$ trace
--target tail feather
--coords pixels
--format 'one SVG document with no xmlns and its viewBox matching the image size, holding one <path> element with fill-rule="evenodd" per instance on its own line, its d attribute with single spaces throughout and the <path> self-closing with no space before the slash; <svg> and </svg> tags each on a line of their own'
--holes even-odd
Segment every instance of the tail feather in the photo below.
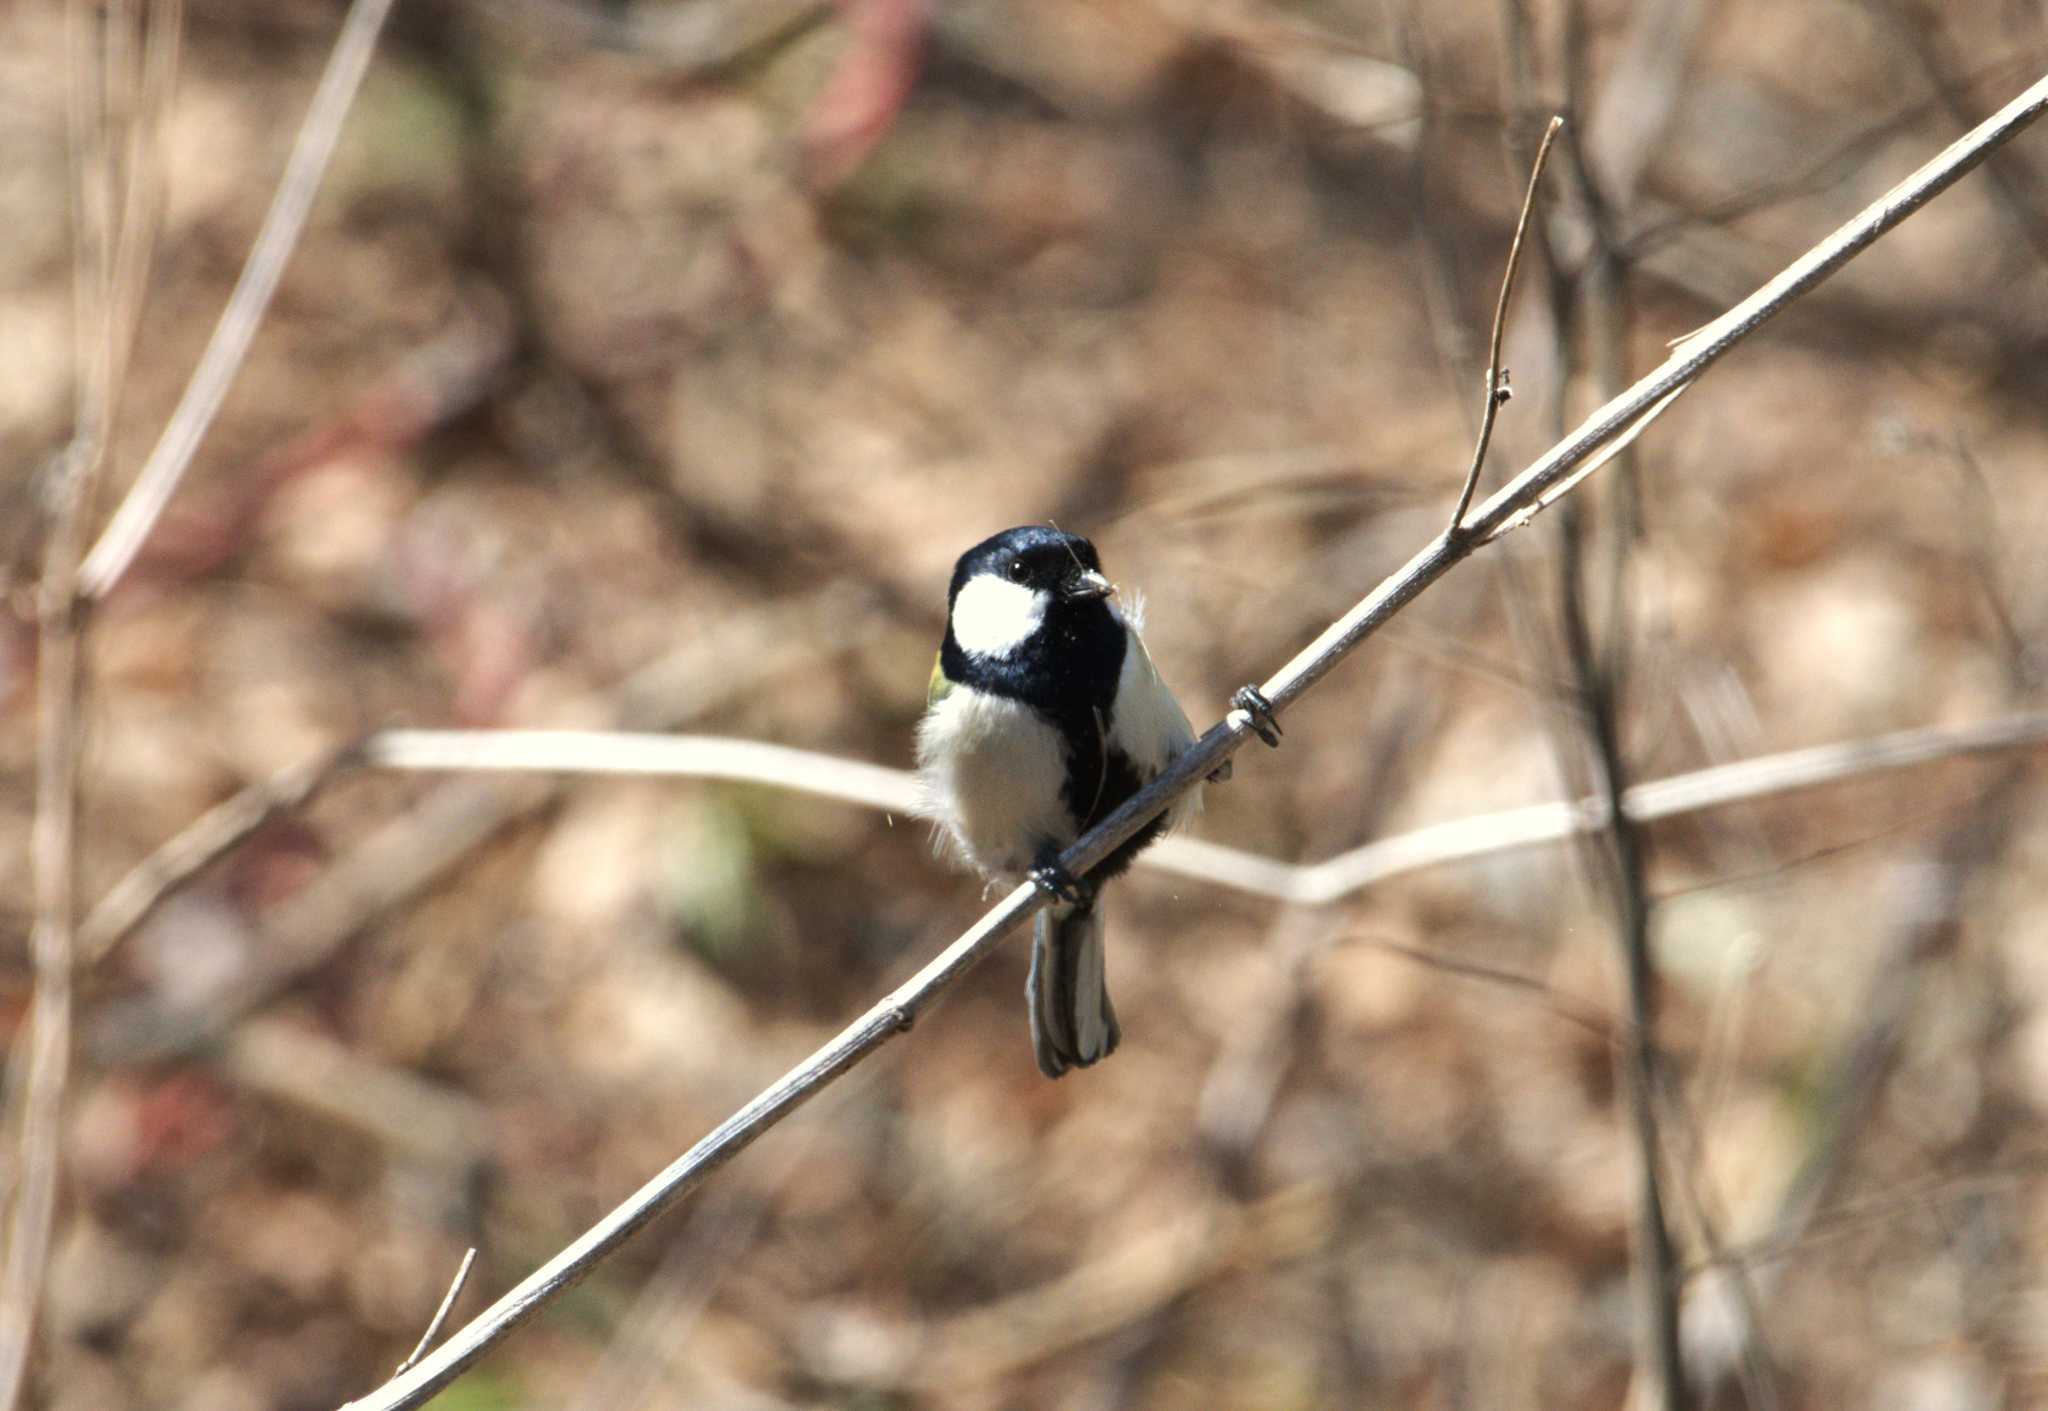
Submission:
<svg viewBox="0 0 2048 1411">
<path fill-rule="evenodd" d="M 1113 1053 L 1122 1037 L 1105 981 L 1104 921 L 1101 911 L 1092 903 L 1083 907 L 1043 909 L 1036 918 L 1031 966 L 1027 982 L 1027 999 L 1034 1050 L 1041 1072 L 1055 1079 L 1072 1067 L 1087 1067 Z"/>
</svg>

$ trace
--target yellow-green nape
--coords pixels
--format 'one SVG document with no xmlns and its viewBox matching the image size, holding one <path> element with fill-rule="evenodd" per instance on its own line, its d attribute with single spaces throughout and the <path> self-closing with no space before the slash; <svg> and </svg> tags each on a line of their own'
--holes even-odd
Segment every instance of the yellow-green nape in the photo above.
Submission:
<svg viewBox="0 0 2048 1411">
<path fill-rule="evenodd" d="M 949 694 L 955 684 L 945 674 L 943 667 L 943 658 L 942 653 L 935 657 L 933 668 L 928 682 L 927 703 L 928 707 L 935 705 Z"/>
</svg>

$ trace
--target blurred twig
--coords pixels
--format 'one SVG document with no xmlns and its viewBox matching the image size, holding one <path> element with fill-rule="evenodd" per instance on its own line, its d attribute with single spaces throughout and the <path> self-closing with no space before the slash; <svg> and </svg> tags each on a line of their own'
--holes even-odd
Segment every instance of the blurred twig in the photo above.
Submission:
<svg viewBox="0 0 2048 1411">
<path fill-rule="evenodd" d="M 1900 39 L 1898 49 L 1919 67 L 1957 127 L 1967 130 L 1983 117 L 1969 93 L 1969 82 L 1948 63 L 1940 22 L 1942 9 L 1923 10 L 1896 0 L 1871 0 L 1869 7 L 1886 20 Z M 2039 263 L 2048 264 L 2048 224 L 2036 199 L 2037 178 L 2003 154 L 1988 161 L 1986 172 L 1999 202 Z"/>
<path fill-rule="evenodd" d="M 1770 1232 L 1756 1243 L 1779 1251 L 1799 1246 L 1849 1171 L 1851 1153 L 1868 1127 L 1905 1042 L 1906 1032 L 1929 964 L 1954 946 L 1961 931 L 1964 900 L 1973 879 L 1993 867 L 2012 845 L 2023 813 L 2015 807 L 2023 772 L 2016 766 L 2003 769 L 1995 783 L 1972 801 L 1966 816 L 1939 840 L 1926 860 L 1899 869 L 1899 901 L 1889 942 L 1854 1010 L 1860 1020 L 1833 1051 L 1821 1088 L 1817 1119 L 1805 1157 L 1780 1197 Z M 2018 631 L 1999 568 L 2002 537 L 1988 482 L 1964 442 L 1958 437 L 1951 448 L 1972 495 L 1965 501 L 1965 544 L 1970 564 L 2000 634 L 2007 689 L 2016 698 L 2026 698 L 2040 685 L 2027 634 Z M 1739 1296 L 1742 1339 L 1704 1335 L 1723 1331 L 1712 1317 L 1701 1319 L 1703 1335 L 1687 1337 L 1687 1357 L 1698 1381 L 1709 1386 L 1726 1376 L 1734 1355 L 1747 1353 L 1758 1328 L 1755 1283 L 1770 1291 L 1782 1269 L 1754 1275 L 1750 1259 L 1713 1251 L 1717 1275 L 1725 1277 Z M 1719 1294 L 1718 1280 L 1699 1285 L 1701 1301 Z"/>
<path fill-rule="evenodd" d="M 271 778 L 241 791 L 197 819 L 129 871 L 92 909 L 78 931 L 80 961 L 89 965 L 99 961 L 114 944 L 146 919 L 174 890 L 243 841 L 271 818 L 302 806 L 335 775 L 356 762 L 356 751 L 343 751 L 315 761 L 289 765 Z"/>
<path fill-rule="evenodd" d="M 1618 442 L 1612 493 L 1598 501 L 1576 496 L 1559 513 L 1558 616 L 1592 780 L 1608 824 L 1583 853 L 1611 903 L 1625 980 L 1623 999 L 1628 1022 L 1615 1060 L 1634 1148 L 1633 1254 L 1639 1353 L 1636 1374 L 1648 1387 L 1640 1403 L 1687 1411 L 1693 1400 L 1681 1361 L 1679 1279 L 1666 1193 L 1657 1081 L 1663 1066 L 1658 1034 L 1658 980 L 1651 942 L 1653 907 L 1648 878 L 1649 835 L 1624 806 L 1629 767 L 1621 737 L 1631 616 L 1623 586 L 1635 527 L 1632 492 L 1637 469 L 1631 446 Z M 1656 0 L 1638 9 L 1624 53 L 1610 73 L 1583 133 L 1570 145 L 1569 162 L 1584 219 L 1559 222 L 1562 250 L 1552 288 L 1555 328 L 1581 333 L 1600 395 L 1610 396 L 1625 383 L 1627 266 L 1617 251 L 1614 230 L 1672 116 L 1702 7 L 1693 0 Z M 1609 511 L 1605 643 L 1595 642 L 1588 522 L 1597 507 Z M 1585 106 L 1585 5 L 1574 2 L 1567 10 L 1565 57 L 1568 102 Z"/>
<path fill-rule="evenodd" d="M 8 1095 L 19 1102 L 19 1133 L 0 1282 L 0 1410 L 15 1407 L 24 1385 L 49 1249 L 60 1160 L 61 1118 L 71 1059 L 76 942 L 78 785 L 84 681 L 82 556 L 97 483 L 103 474 L 153 240 L 158 198 L 151 140 L 176 66 L 178 8 L 159 9 L 153 21 L 131 1 L 107 7 L 67 6 L 72 193 L 75 402 L 73 436 L 48 470 L 49 528 L 36 595 L 39 652 L 36 800 L 32 831 L 34 993 L 21 1050 L 10 1065 Z"/>
<path fill-rule="evenodd" d="M 439 877 L 477 846 L 556 797 L 558 788 L 550 782 L 459 779 L 428 795 L 405 815 L 393 820 L 261 920 L 262 941 L 256 966 L 198 1012 L 152 1005 L 110 1006 L 92 1034 L 92 1048 L 104 1060 L 135 1061 L 168 1056 L 206 1040 L 289 985 L 373 919 Z M 816 667 L 821 641 L 847 651 L 867 640 L 877 627 L 861 596 L 840 584 L 813 598 L 722 625 L 637 672 L 617 689 L 613 716 L 622 726 L 673 727 L 786 671 Z M 154 904 L 214 859 L 241 828 L 262 822 L 282 786 L 274 779 L 253 786 L 173 839 L 113 889 L 91 923 L 100 953 L 126 935 Z M 361 745 L 341 756 L 342 763 L 361 760 Z M 285 778 L 283 793 L 301 782 Z"/>
<path fill-rule="evenodd" d="M 1800 1245 L 1848 1172 L 1850 1154 L 1864 1134 L 1905 1040 L 1905 1033 L 1927 964 L 1956 941 L 1963 891 L 2010 844 L 2020 813 L 2014 806 L 2018 775 L 2010 772 L 1972 806 L 1969 816 L 1936 844 L 1931 857 L 1904 870 L 1897 925 L 1872 968 L 1868 986 L 1852 1010 L 1859 1020 L 1833 1051 L 1821 1084 L 1817 1121 L 1805 1157 L 1781 1197 L 1766 1232 L 1743 1245 L 1765 1258 Z M 1746 1337 L 1717 1340 L 1701 1334 L 1687 1338 L 1687 1363 L 1696 1383 L 1711 1389 L 1747 1351 Z M 1769 1269 L 1753 1276 L 1759 1289 L 1749 1300 L 1769 1296 L 1782 1269 Z M 1724 1266 L 1737 1278 L 1749 1278 L 1751 1258 L 1746 1252 L 1727 1259 Z"/>
<path fill-rule="evenodd" d="M 1773 316 L 1950 185 L 2048 109 L 2048 78 L 2043 78 L 1961 142 L 1952 145 L 1673 354 L 1661 367 L 1601 409 L 1477 509 L 1466 536 L 1438 537 L 1260 686 L 1276 711 L 1285 711 L 1370 635 L 1476 548 L 1539 510 L 1547 494 Z M 390 1411 L 418 1405 L 783 1118 L 899 1032 L 1012 930 L 1046 903 L 1041 889 L 1027 882 L 1013 891 L 906 983 L 898 987 L 686 1152 L 411 1370 L 351 1404 L 360 1411 Z M 1236 711 L 1186 749 L 1162 775 L 1061 855 L 1063 866 L 1084 872 L 1195 784 L 1207 778 L 1253 734 L 1254 721 Z"/>
<path fill-rule="evenodd" d="M 1609 884 L 1626 976 L 1625 998 L 1630 1019 L 1620 1060 L 1637 1160 L 1636 1236 L 1639 1292 L 1650 1354 L 1647 1367 L 1653 1395 L 1667 1411 L 1683 1411 L 1692 1401 L 1680 1358 L 1678 1263 L 1665 1213 L 1655 1093 L 1661 1061 L 1657 1038 L 1656 974 L 1651 949 L 1651 905 L 1647 876 L 1647 843 L 1643 829 L 1624 806 L 1626 767 L 1620 737 L 1620 692 L 1614 668 L 1595 648 L 1584 591 L 1578 501 L 1567 509 L 1560 561 L 1563 628 L 1608 825 L 1603 832 Z"/>
<path fill-rule="evenodd" d="M 1718 1251 L 1686 1271 L 1697 1276 L 1729 1262 L 1756 1265 L 1784 1260 L 1825 1242 L 1848 1238 L 1876 1226 L 1893 1222 L 1916 1208 L 1936 1203 L 1976 1198 L 1995 1190 L 2014 1188 L 2048 1167 L 2048 1153 L 2037 1152 L 1996 1168 L 1958 1175 L 1942 1175 L 1886 1190 L 1882 1195 L 1824 1205 L 1797 1231 L 1775 1230 L 1764 1236 Z"/>
<path fill-rule="evenodd" d="M 1141 1236 L 1039 1286 L 933 1323 L 886 1329 L 864 1360 L 881 1363 L 879 1381 L 941 1397 L 966 1386 L 989 1385 L 1153 1314 L 1192 1289 L 1233 1273 L 1308 1256 L 1327 1248 L 1334 1231 L 1337 1204 L 1329 1183 L 1315 1178 L 1239 1206 L 1205 1209 Z M 833 1381 L 846 1378 L 850 1369 L 832 1364 L 827 1351 L 813 1353 L 816 1374 Z M 868 1365 L 863 1379 L 876 1380 L 876 1366 Z"/>
<path fill-rule="evenodd" d="M 1677 210 L 1643 196 L 1637 225 L 1624 240 L 1621 249 L 1633 259 L 1643 260 L 1688 232 L 1707 227 L 1727 227 L 1745 217 L 1782 203 L 1816 194 L 1846 180 L 1883 147 L 1923 124 L 1942 103 L 1938 97 L 1909 102 L 1874 122 L 1859 122 L 1853 133 L 1803 157 L 1788 171 L 1745 183 L 1741 192 L 1697 209 Z M 1962 87 L 1996 86 L 2018 81 L 2040 61 L 2037 53 L 2006 54 L 1956 79 Z M 1656 270 L 1661 277 L 1674 270 L 1661 265 Z"/>
<path fill-rule="evenodd" d="M 240 367 L 299 236 L 345 118 L 365 72 L 392 0 L 352 0 L 257 239 L 192 379 L 130 491 L 79 570 L 79 589 L 86 598 L 102 598 L 130 565 L 173 494 Z"/>
<path fill-rule="evenodd" d="M 489 1114 L 472 1097 L 357 1052 L 306 1024 L 287 1017 L 260 1016 L 239 1026 L 217 1054 L 218 1067 L 244 1089 L 315 1115 L 342 1128 L 371 1137 L 379 1149 L 425 1169 L 456 1187 L 466 1183 L 489 1152 Z"/>
</svg>

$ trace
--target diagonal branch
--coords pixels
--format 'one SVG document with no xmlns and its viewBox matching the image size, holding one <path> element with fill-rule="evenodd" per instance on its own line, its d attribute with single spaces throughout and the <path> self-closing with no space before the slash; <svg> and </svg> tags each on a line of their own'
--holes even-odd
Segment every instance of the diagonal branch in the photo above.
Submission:
<svg viewBox="0 0 2048 1411">
<path fill-rule="evenodd" d="M 1967 172 L 2048 109 L 2048 78 L 2043 79 L 1716 321 L 1648 376 L 1611 401 L 1479 508 L 1466 535 L 1440 535 L 1260 687 L 1276 710 L 1286 710 L 1378 628 L 1477 547 L 1532 514 L 1546 492 L 1661 399 L 1695 378 L 1739 342 Z M 717 1128 L 405 1374 L 349 1405 L 356 1411 L 389 1411 L 417 1407 L 627 1240 L 812 1096 L 913 1022 L 939 995 L 1046 901 L 1029 882 L 1014 890 L 927 965 Z M 1235 753 L 1254 732 L 1255 722 L 1241 710 L 1206 732 L 1157 779 L 1064 853 L 1060 862 L 1080 876 Z"/>
<path fill-rule="evenodd" d="M 277 190 L 244 268 L 187 388 L 130 491 L 79 570 L 79 592 L 88 599 L 102 598 L 128 569 L 180 482 L 242 363 L 299 236 L 393 0 L 354 0 L 307 112 Z"/>
</svg>

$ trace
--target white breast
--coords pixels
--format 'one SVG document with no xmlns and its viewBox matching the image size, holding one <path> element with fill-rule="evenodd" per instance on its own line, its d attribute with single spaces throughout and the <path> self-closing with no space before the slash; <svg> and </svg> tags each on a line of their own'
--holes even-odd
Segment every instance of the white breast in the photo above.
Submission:
<svg viewBox="0 0 2048 1411">
<path fill-rule="evenodd" d="M 1146 783 L 1163 771 L 1172 758 L 1191 744 L 1195 736 L 1186 715 L 1160 677 L 1147 652 L 1136 626 L 1132 621 L 1115 699 L 1114 728 L 1115 739 Z M 1199 784 L 1185 794 L 1167 811 L 1168 828 L 1177 827 L 1200 810 L 1202 789 Z"/>
<path fill-rule="evenodd" d="M 1077 837 L 1075 822 L 1061 798 L 1067 751 L 1056 730 L 1026 705 L 957 687 L 929 710 L 918 731 L 919 772 L 928 814 L 941 823 L 941 843 L 956 849 L 969 864 L 988 875 L 1006 879 L 1021 877 L 1037 860 L 1037 849 L 1046 844 L 1063 848 Z"/>
</svg>

